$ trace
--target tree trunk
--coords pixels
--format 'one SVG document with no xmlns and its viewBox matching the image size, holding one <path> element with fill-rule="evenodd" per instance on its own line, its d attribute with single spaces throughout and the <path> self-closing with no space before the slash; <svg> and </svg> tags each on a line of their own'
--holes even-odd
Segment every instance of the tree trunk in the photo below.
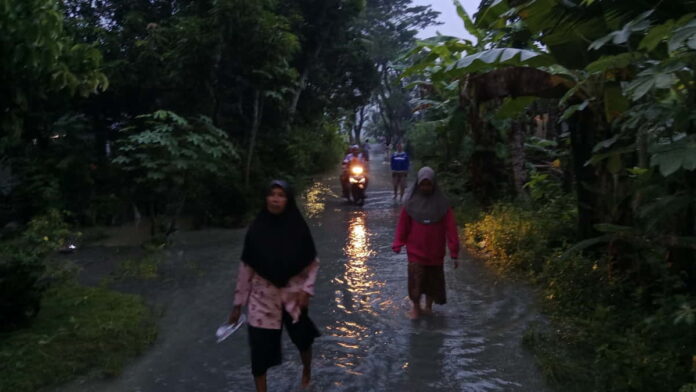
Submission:
<svg viewBox="0 0 696 392">
<path fill-rule="evenodd" d="M 468 168 L 470 176 L 469 187 L 479 202 L 485 206 L 498 196 L 498 187 L 497 183 L 500 163 L 495 150 L 495 139 L 497 132 L 493 130 L 480 114 L 486 105 L 476 100 L 476 90 L 472 90 L 470 83 L 461 83 L 460 98 L 460 108 L 468 114 L 468 122 L 471 129 L 471 135 L 476 149 L 472 154 Z"/>
<path fill-rule="evenodd" d="M 297 88 L 294 93 L 289 110 L 288 120 L 287 124 L 288 128 L 293 124 L 300 98 L 302 93 L 306 87 L 310 69 L 312 64 L 316 61 L 321 53 L 324 43 L 328 37 L 328 30 L 323 30 L 318 40 L 317 46 L 310 56 L 306 59 Z M 328 1 L 323 1 L 322 4 L 321 16 L 317 21 L 322 22 L 326 16 L 329 3 Z"/>
<path fill-rule="evenodd" d="M 253 119 L 247 155 L 247 159 L 245 171 L 245 186 L 249 187 L 250 181 L 250 175 L 254 149 L 262 115 L 263 108 L 263 104 L 260 90 L 256 90 L 254 95 L 253 114 Z"/>
<path fill-rule="evenodd" d="M 356 144 L 361 145 L 361 135 L 365 120 L 365 111 L 367 107 L 363 106 L 356 110 L 355 117 L 355 123 L 353 127 L 354 140 Z"/>
<path fill-rule="evenodd" d="M 309 66 L 306 66 L 303 71 L 299 80 L 298 85 L 294 93 L 289 110 L 288 121 L 288 127 L 293 123 L 299 102 L 301 94 L 306 87 L 306 83 L 309 75 Z"/>
<path fill-rule="evenodd" d="M 177 226 L 176 223 L 181 214 L 182 213 L 187 200 L 187 196 L 184 196 L 177 207 L 169 225 L 169 227 L 166 233 L 165 232 L 165 237 L 167 238 L 177 230 Z"/>
<path fill-rule="evenodd" d="M 514 186 L 518 197 L 526 199 L 528 195 L 524 188 L 524 186 L 528 180 L 525 165 L 526 160 L 524 148 L 524 142 L 525 138 L 524 125 L 519 121 L 513 121 L 511 125 L 510 142 L 510 149 L 512 165 L 513 177 Z"/>
<path fill-rule="evenodd" d="M 592 190 L 598 179 L 593 166 L 584 164 L 591 158 L 593 148 L 595 144 L 594 129 L 594 125 L 591 120 L 591 116 L 581 112 L 575 114 L 569 123 L 571 138 L 571 146 L 574 172 L 576 181 L 576 189 L 578 213 L 578 233 L 581 239 L 586 239 L 596 237 L 597 233 L 594 228 L 595 221 L 595 207 L 598 203 L 597 198 Z"/>
</svg>

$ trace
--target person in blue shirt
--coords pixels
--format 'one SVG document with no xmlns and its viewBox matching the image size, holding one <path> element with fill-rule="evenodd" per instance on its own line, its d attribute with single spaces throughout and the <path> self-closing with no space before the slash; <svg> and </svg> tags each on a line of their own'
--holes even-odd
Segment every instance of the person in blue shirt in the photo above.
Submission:
<svg viewBox="0 0 696 392">
<path fill-rule="evenodd" d="M 392 175 L 394 194 L 393 198 L 396 199 L 398 189 L 400 196 L 400 201 L 403 201 L 403 197 L 406 186 L 406 180 L 410 165 L 408 154 L 405 152 L 401 143 L 397 144 L 397 151 L 391 155 L 391 165 Z"/>
</svg>

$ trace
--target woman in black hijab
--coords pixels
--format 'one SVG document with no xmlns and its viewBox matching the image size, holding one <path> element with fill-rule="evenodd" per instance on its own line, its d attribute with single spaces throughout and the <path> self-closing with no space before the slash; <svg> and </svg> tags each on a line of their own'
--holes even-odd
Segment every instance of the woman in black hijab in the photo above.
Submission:
<svg viewBox="0 0 696 392">
<path fill-rule="evenodd" d="M 266 369 L 281 363 L 281 333 L 283 327 L 287 328 L 289 336 L 300 352 L 303 365 L 302 386 L 308 387 L 311 377 L 311 347 L 315 338 L 321 335 L 310 319 L 307 310 L 310 296 L 314 294 L 314 285 L 318 268 L 318 261 L 315 246 L 309 228 L 298 209 L 291 189 L 285 181 L 276 180 L 271 183 L 266 194 L 265 206 L 249 227 L 245 240 L 235 293 L 234 307 L 229 318 L 231 325 L 238 320 L 243 306 L 247 306 L 252 363 L 252 369 L 257 391 L 266 391 Z"/>
</svg>

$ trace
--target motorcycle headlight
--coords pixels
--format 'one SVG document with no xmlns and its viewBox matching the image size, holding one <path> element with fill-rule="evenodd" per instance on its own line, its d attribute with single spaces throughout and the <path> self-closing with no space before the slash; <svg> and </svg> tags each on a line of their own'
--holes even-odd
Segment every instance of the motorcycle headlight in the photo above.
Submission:
<svg viewBox="0 0 696 392">
<path fill-rule="evenodd" d="M 349 180 L 350 183 L 358 183 L 358 180 L 354 178 L 351 177 Z"/>
<path fill-rule="evenodd" d="M 351 172 L 355 175 L 359 175 L 363 173 L 363 168 L 360 166 L 353 166 L 351 170 Z"/>
</svg>

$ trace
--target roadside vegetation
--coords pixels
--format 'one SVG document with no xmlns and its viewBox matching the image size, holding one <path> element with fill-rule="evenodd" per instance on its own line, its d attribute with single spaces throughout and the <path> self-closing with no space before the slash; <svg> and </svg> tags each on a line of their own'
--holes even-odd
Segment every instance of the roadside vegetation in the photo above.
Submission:
<svg viewBox="0 0 696 392">
<path fill-rule="evenodd" d="M 409 116 L 407 91 L 390 62 L 414 44 L 416 31 L 433 23 L 437 15 L 428 6 L 411 6 L 411 0 L 230 0 L 208 1 L 172 0 L 99 1 L 87 0 L 8 0 L 0 3 L 0 248 L 0 391 L 31 391 L 65 382 L 84 374 L 116 375 L 126 361 L 144 350 L 156 337 L 156 321 L 142 298 L 112 291 L 118 281 L 158 279 L 161 259 L 159 251 L 171 242 L 172 234 L 184 227 L 242 227 L 258 212 L 259 192 L 271 178 L 285 178 L 301 189 L 313 175 L 338 166 L 348 144 L 361 143 L 361 129 L 378 121 L 399 137 L 406 131 L 401 125 Z M 83 228 L 131 225 L 150 229 L 144 255 L 125 260 L 97 288 L 80 286 L 76 266 L 55 262 L 55 253 L 89 242 L 76 234 Z"/>
<path fill-rule="evenodd" d="M 402 75 L 416 90 L 411 103 L 417 115 L 406 134 L 421 161 L 435 167 L 459 208 L 466 244 L 502 273 L 527 278 L 537 285 L 551 323 L 528 330 L 524 343 L 536 353 L 540 365 L 552 383 L 564 391 L 696 391 L 696 168 L 696 118 L 693 113 L 696 96 L 696 2 L 624 1 L 483 1 L 473 19 L 459 6 L 461 21 L 473 38 L 437 36 L 420 42 L 405 58 L 409 66 Z"/>
</svg>

